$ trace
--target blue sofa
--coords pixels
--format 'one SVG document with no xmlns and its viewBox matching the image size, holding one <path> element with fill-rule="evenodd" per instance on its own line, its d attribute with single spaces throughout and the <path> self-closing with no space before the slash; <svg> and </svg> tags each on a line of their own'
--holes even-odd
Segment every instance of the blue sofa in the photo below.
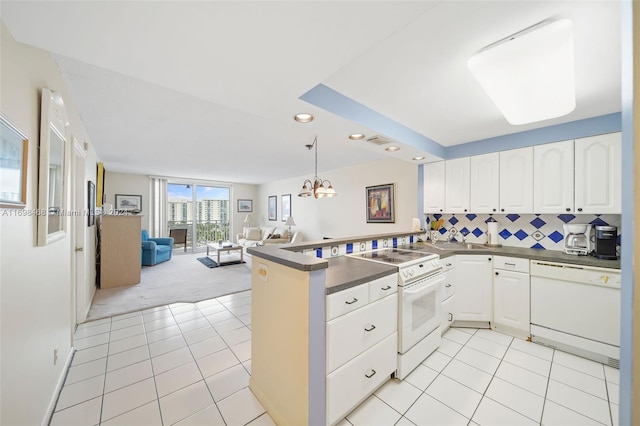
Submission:
<svg viewBox="0 0 640 426">
<path fill-rule="evenodd" d="M 142 245 L 141 264 L 144 266 L 152 266 L 171 259 L 174 240 L 173 238 L 149 238 L 147 230 L 142 230 L 141 239 L 142 237 Z"/>
</svg>

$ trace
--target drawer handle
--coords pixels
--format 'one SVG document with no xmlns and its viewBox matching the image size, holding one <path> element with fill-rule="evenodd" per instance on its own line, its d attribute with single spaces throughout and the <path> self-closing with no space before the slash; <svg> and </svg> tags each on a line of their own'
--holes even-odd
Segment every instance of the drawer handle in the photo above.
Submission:
<svg viewBox="0 0 640 426">
<path fill-rule="evenodd" d="M 516 265 L 515 263 L 511 263 L 505 262 L 505 266 L 510 266 L 515 267 Z"/>
<path fill-rule="evenodd" d="M 351 304 L 355 303 L 359 300 L 358 299 L 354 297 L 352 301 L 345 301 L 345 303 L 350 305 Z"/>
<path fill-rule="evenodd" d="M 376 328 L 375 325 L 372 324 L 370 328 L 365 328 L 364 330 L 368 332 L 372 331 Z"/>
<path fill-rule="evenodd" d="M 451 313 L 449 313 L 449 322 L 452 322 L 453 320 L 453 314 Z"/>
<path fill-rule="evenodd" d="M 381 290 L 385 291 L 391 289 L 391 286 L 387 285 L 386 287 L 381 288 Z"/>
<path fill-rule="evenodd" d="M 450 284 L 446 284 L 445 287 L 449 288 L 449 287 L 453 286 Z"/>
<path fill-rule="evenodd" d="M 373 368 L 372 371 L 370 374 L 365 374 L 366 379 L 367 378 L 370 378 L 374 376 L 376 373 L 376 372 Z"/>
</svg>

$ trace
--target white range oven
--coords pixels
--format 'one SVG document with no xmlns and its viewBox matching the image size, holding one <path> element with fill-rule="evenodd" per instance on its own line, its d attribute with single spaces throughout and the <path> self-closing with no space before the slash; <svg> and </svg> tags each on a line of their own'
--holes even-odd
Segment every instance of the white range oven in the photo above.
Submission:
<svg viewBox="0 0 640 426">
<path fill-rule="evenodd" d="M 442 271 L 442 266 L 438 255 L 416 251 L 392 248 L 387 248 L 365 252 L 357 253 L 348 256 L 371 261 L 394 265 L 398 267 L 398 286 L 398 368 L 395 376 L 402 380 L 433 352 L 439 347 L 441 336 L 440 330 L 441 314 L 441 295 L 444 278 Z"/>
</svg>

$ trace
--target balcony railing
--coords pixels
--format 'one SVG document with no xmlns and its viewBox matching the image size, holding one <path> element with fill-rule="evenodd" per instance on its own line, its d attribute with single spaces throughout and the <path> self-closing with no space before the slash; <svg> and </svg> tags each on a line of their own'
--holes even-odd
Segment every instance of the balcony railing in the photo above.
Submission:
<svg viewBox="0 0 640 426">
<path fill-rule="evenodd" d="M 210 220 L 208 221 L 196 221 L 196 248 L 205 247 L 207 243 L 211 242 L 224 241 L 230 240 L 229 232 L 230 228 L 230 224 L 229 221 L 216 220 Z M 191 249 L 192 243 L 193 221 L 168 221 L 169 229 L 187 229 L 187 247 Z M 177 249 L 182 249 L 182 247 L 173 247 Z"/>
</svg>

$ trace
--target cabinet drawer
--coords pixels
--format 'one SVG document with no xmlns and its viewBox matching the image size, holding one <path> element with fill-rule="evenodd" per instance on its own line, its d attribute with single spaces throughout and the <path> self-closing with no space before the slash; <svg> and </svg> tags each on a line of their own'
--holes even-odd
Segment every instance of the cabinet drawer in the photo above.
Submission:
<svg viewBox="0 0 640 426">
<path fill-rule="evenodd" d="M 450 270 L 444 273 L 444 280 L 442 284 L 442 302 L 455 294 L 455 270 Z"/>
<path fill-rule="evenodd" d="M 369 303 L 369 284 L 363 284 L 327 296 L 326 305 L 326 320 L 328 321 L 362 307 Z"/>
<path fill-rule="evenodd" d="M 390 374 L 397 369 L 397 333 L 394 332 L 384 340 L 329 375 L 326 380 L 327 418 L 327 423 L 332 425 L 338 422 L 379 387 L 390 378 Z"/>
<path fill-rule="evenodd" d="M 326 330 L 327 373 L 331 372 L 345 363 L 376 344 L 397 330 L 397 293 L 328 322 Z"/>
<path fill-rule="evenodd" d="M 397 288 L 398 282 L 397 273 L 384 277 L 380 278 L 369 283 L 369 302 L 373 302 L 389 295 L 397 292 Z"/>
<path fill-rule="evenodd" d="M 524 258 L 519 258 L 499 256 L 493 256 L 493 269 L 509 270 L 517 272 L 529 273 L 529 260 Z"/>
<path fill-rule="evenodd" d="M 451 270 L 454 269 L 455 261 L 455 256 L 449 256 L 449 257 L 441 259 L 442 269 L 443 267 L 443 272 L 446 272 Z"/>
</svg>

